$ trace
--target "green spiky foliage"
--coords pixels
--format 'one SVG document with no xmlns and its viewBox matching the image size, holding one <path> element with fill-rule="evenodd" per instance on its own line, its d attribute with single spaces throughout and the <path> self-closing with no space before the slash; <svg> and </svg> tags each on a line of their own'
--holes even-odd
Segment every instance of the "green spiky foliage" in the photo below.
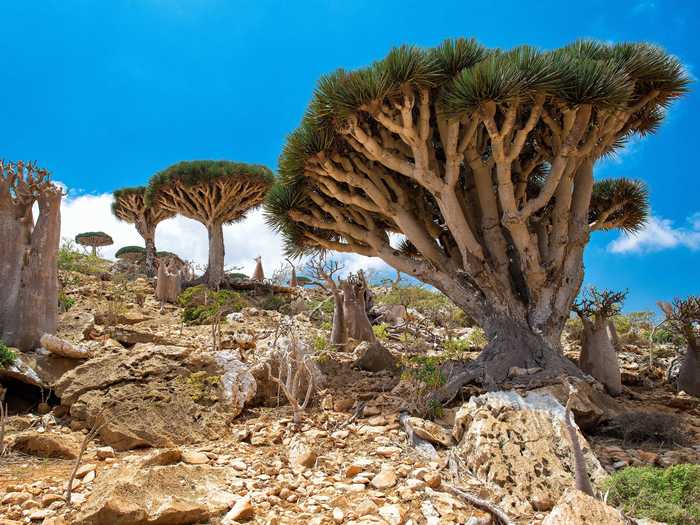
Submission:
<svg viewBox="0 0 700 525">
<path fill-rule="evenodd" d="M 124 256 L 133 254 L 135 256 L 141 256 L 145 257 L 146 251 L 144 247 L 138 246 L 124 246 L 118 250 L 115 254 L 115 258 L 120 258 Z"/>
<path fill-rule="evenodd" d="M 82 245 L 89 246 L 104 246 L 113 244 L 113 239 L 107 233 L 100 231 L 94 232 L 85 232 L 75 235 L 75 242 Z"/>
<path fill-rule="evenodd" d="M 223 277 L 224 248 L 222 226 L 234 223 L 245 218 L 247 212 L 259 206 L 263 201 L 274 179 L 272 172 L 264 166 L 227 161 L 198 160 L 180 162 L 154 175 L 149 182 L 146 192 L 146 201 L 149 206 L 156 206 L 176 214 L 180 214 L 201 223 L 207 228 L 209 236 L 209 263 L 206 276 L 208 284 L 212 287 L 218 287 Z"/>
<path fill-rule="evenodd" d="M 617 229 L 635 232 L 648 216 L 647 193 L 643 183 L 626 179 L 593 181 L 593 167 L 600 158 L 614 154 L 634 135 L 646 136 L 657 130 L 670 103 L 687 91 L 690 80 L 678 60 L 658 47 L 644 43 L 607 44 L 584 39 L 550 52 L 523 45 L 511 50 L 488 50 L 473 39 L 456 39 L 429 50 L 406 45 L 392 50 L 385 58 L 357 71 L 339 70 L 321 78 L 300 126 L 289 135 L 279 161 L 280 177 L 267 196 L 265 208 L 268 224 L 282 235 L 288 256 L 299 256 L 325 249 L 381 257 L 385 262 L 442 290 L 483 326 L 495 319 L 509 318 L 556 343 L 583 277 L 582 253 L 591 231 Z M 394 233 L 403 235 L 399 246 L 390 244 Z"/>
</svg>

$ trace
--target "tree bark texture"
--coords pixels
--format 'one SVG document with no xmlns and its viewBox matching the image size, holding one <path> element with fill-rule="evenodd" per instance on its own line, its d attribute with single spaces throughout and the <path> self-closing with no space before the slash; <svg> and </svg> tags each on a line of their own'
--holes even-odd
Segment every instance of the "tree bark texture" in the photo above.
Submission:
<svg viewBox="0 0 700 525">
<path fill-rule="evenodd" d="M 349 275 L 346 280 L 342 281 L 340 287 L 342 291 L 343 303 L 343 313 L 347 329 L 348 337 L 360 341 L 375 342 L 376 338 L 373 332 L 371 324 L 367 316 L 365 298 L 366 286 L 363 279 L 358 276 Z"/>
<path fill-rule="evenodd" d="M 689 344 L 681 365 L 678 378 L 678 388 L 695 397 L 700 397 L 700 352 L 695 344 Z"/>
<path fill-rule="evenodd" d="M 165 264 L 160 264 L 158 268 L 157 281 L 155 293 L 156 299 L 163 302 L 176 303 L 182 287 L 181 282 L 181 276 L 179 272 L 171 273 Z"/>
<path fill-rule="evenodd" d="M 597 317 L 592 320 L 582 317 L 583 327 L 582 348 L 579 360 L 579 365 L 582 370 L 592 376 L 603 384 L 608 392 L 612 395 L 619 395 L 622 391 L 621 375 L 618 357 L 608 331 L 609 319 Z"/>
<path fill-rule="evenodd" d="M 225 254 L 223 232 L 221 223 L 212 224 L 207 227 L 209 240 L 209 246 L 207 274 L 208 284 L 210 288 L 217 289 L 223 280 L 224 272 L 224 260 Z"/>
<path fill-rule="evenodd" d="M 331 335 L 331 344 L 337 351 L 343 351 L 347 349 L 348 335 L 347 325 L 345 319 L 345 312 L 344 308 L 343 295 L 341 291 L 337 289 L 332 290 L 334 304 L 334 308 Z"/>
<path fill-rule="evenodd" d="M 58 312 L 58 294 L 59 290 L 57 262 L 60 239 L 60 206 L 62 191 L 48 181 L 48 173 L 18 163 L 16 170 L 0 164 L 0 262 L 1 278 L 3 285 L 0 289 L 0 340 L 21 350 L 31 350 L 40 346 L 40 338 L 44 333 L 55 334 Z M 31 208 L 38 201 L 39 215 L 34 225 Z"/>
</svg>

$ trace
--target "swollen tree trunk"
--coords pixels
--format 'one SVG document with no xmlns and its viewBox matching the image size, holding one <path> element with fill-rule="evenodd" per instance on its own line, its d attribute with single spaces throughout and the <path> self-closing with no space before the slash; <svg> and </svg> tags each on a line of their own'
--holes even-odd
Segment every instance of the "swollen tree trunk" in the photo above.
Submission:
<svg viewBox="0 0 700 525">
<path fill-rule="evenodd" d="M 224 260 L 225 254 L 223 234 L 222 223 L 208 225 L 209 246 L 207 276 L 207 281 L 210 288 L 214 289 L 218 289 L 223 279 L 224 273 Z"/>
<path fill-rule="evenodd" d="M 145 244 L 145 269 L 147 277 L 154 277 L 156 274 L 156 248 L 153 235 L 152 233 L 150 236 L 144 236 Z"/>
<path fill-rule="evenodd" d="M 91 249 L 91 253 L 92 257 L 96 257 L 97 255 L 97 248 L 96 246 L 92 246 Z"/>
<path fill-rule="evenodd" d="M 331 336 L 331 344 L 335 349 L 340 351 L 345 350 L 348 340 L 348 332 L 345 320 L 344 309 L 342 294 L 339 290 L 333 290 L 334 309 Z"/>
<path fill-rule="evenodd" d="M 161 263 L 158 268 L 157 282 L 155 292 L 156 299 L 163 302 L 176 303 L 181 290 L 181 277 L 179 272 L 171 273 L 168 270 L 165 263 Z"/>
<path fill-rule="evenodd" d="M 52 334 L 56 332 L 58 311 L 58 277 L 57 262 L 60 239 L 60 205 L 62 193 L 59 189 L 48 187 L 38 194 L 39 217 L 30 234 L 30 239 L 24 238 L 28 243 L 23 246 L 25 256 L 20 269 L 19 292 L 14 306 L 15 312 L 13 324 L 4 326 L 1 338 L 8 344 L 24 350 L 30 350 L 40 346 L 40 338 L 45 333 Z"/>
<path fill-rule="evenodd" d="M 365 286 L 361 279 L 356 279 L 351 276 L 346 280 L 341 283 L 343 302 L 343 311 L 344 317 L 347 327 L 348 337 L 352 338 L 358 341 L 376 342 L 376 338 L 374 334 L 366 312 L 365 297 Z"/>
<path fill-rule="evenodd" d="M 617 354 L 608 333 L 609 320 L 601 317 L 597 317 L 592 321 L 586 318 L 582 318 L 583 328 L 582 348 L 579 360 L 579 365 L 582 370 L 592 376 L 603 384 L 610 394 L 619 395 L 622 391 L 620 368 Z"/>
<path fill-rule="evenodd" d="M 686 354 L 681 365 L 678 378 L 678 389 L 696 397 L 700 397 L 700 352 L 695 344 L 689 343 Z"/>
<path fill-rule="evenodd" d="M 2 284 L 0 288 L 0 335 L 18 324 L 18 314 L 17 305 L 20 287 L 22 266 L 26 245 L 31 234 L 32 217 L 30 204 L 18 214 L 18 208 L 13 205 L 8 195 L 7 199 L 0 200 L 0 250 L 0 273 Z M 4 339 L 3 334 L 0 338 Z"/>
</svg>

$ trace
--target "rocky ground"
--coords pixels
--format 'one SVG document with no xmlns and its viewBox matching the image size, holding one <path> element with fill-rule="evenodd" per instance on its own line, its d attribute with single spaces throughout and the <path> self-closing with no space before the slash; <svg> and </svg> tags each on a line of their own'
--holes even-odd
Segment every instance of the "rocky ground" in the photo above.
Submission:
<svg viewBox="0 0 700 525">
<path fill-rule="evenodd" d="M 415 386 L 390 365 L 385 356 L 362 356 L 305 345 L 312 358 L 316 392 L 299 425 L 263 364 L 274 363 L 275 349 L 293 332 L 310 342 L 325 334 L 299 299 L 287 306 L 289 315 L 250 306 L 231 316 L 218 333 L 213 325 L 183 325 L 179 306 L 157 304 L 148 281 L 115 282 L 114 278 L 75 275 L 65 292 L 75 302 L 62 317 L 58 336 L 78 345 L 86 353 L 78 359 L 40 350 L 20 355 L 13 366 L 0 371 L 10 412 L 5 431 L 9 452 L 0 459 L 0 525 L 27 523 L 54 525 L 233 523 L 289 524 L 489 524 L 497 521 L 479 502 L 462 496 L 463 491 L 501 507 L 515 523 L 627 523 L 616 510 L 575 491 L 570 444 L 562 418 L 568 392 L 556 385 L 531 392 L 485 392 L 473 387 L 433 422 L 401 415 Z M 646 370 L 647 352 L 630 345 L 621 354 L 626 392 L 613 401 L 596 384 L 580 383 L 572 407 L 579 428 L 588 474 L 599 485 L 607 474 L 629 465 L 700 463 L 700 401 L 678 394 L 661 382 L 662 366 Z M 682 420 L 685 444 L 635 444 L 600 429 L 622 414 L 673 414 Z M 84 444 L 84 451 L 72 485 L 70 504 L 65 499 L 66 486 Z M 390 337 L 383 344 L 397 357 L 404 343 Z M 567 347 L 572 358 L 577 353 L 576 344 Z M 407 435 L 408 428 L 417 438 L 412 442 Z M 426 347 L 434 345 L 427 333 Z"/>
</svg>

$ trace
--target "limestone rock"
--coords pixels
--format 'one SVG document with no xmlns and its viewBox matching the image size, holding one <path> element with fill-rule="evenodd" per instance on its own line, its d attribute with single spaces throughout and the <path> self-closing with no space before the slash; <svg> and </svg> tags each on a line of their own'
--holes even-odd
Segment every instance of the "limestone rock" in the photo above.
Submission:
<svg viewBox="0 0 700 525">
<path fill-rule="evenodd" d="M 575 489 L 569 489 L 563 495 L 549 514 L 542 523 L 542 525 L 586 525 L 590 524 L 603 525 L 625 525 L 629 523 L 622 515 L 619 511 L 601 501 L 591 497 L 584 493 Z"/>
<path fill-rule="evenodd" d="M 371 343 L 364 341 L 357 346 L 354 351 L 354 356 L 355 360 L 352 366 L 371 372 L 378 372 L 384 370 L 388 370 L 392 371 L 396 369 L 397 363 L 393 355 L 379 343 Z"/>
<path fill-rule="evenodd" d="M 91 351 L 86 347 L 73 344 L 56 336 L 49 334 L 43 334 L 40 339 L 40 343 L 42 347 L 51 353 L 58 356 L 75 359 L 86 359 L 91 357 Z"/>
<path fill-rule="evenodd" d="M 524 398 L 512 391 L 501 391 L 474 397 L 460 408 L 456 416 L 453 434 L 458 443 L 455 452 L 464 463 L 466 468 L 491 487 L 502 500 L 500 504 L 509 513 L 518 515 L 551 509 L 566 489 L 574 485 L 571 447 L 564 421 L 564 407 L 550 394 L 530 393 Z M 580 431 L 579 438 L 589 476 L 594 484 L 602 480 L 606 474 Z"/>
<path fill-rule="evenodd" d="M 80 447 L 80 442 L 77 438 L 70 434 L 40 433 L 29 431 L 12 436 L 10 443 L 11 449 L 32 455 L 42 457 L 70 459 L 75 459 L 79 453 Z"/>
<path fill-rule="evenodd" d="M 288 457 L 290 465 L 294 467 L 299 467 L 308 468 L 313 467 L 316 461 L 317 454 L 306 440 L 298 435 L 293 437 L 288 447 Z"/>
<path fill-rule="evenodd" d="M 99 477 L 92 492 L 82 507 L 81 511 L 72 523 L 76 525 L 122 525 L 137 524 L 180 525 L 207 522 L 211 516 L 222 513 L 228 509 L 236 496 L 227 490 L 229 480 L 224 469 L 201 465 L 173 465 L 145 467 L 138 465 L 128 465 L 120 468 L 106 476 Z"/>
<path fill-rule="evenodd" d="M 69 406 L 74 421 L 84 421 L 90 426 L 101 413 L 106 424 L 101 427 L 100 436 L 105 443 L 119 450 L 145 446 L 170 447 L 219 437 L 226 432 L 228 423 L 241 412 L 246 402 L 252 399 L 255 393 L 255 381 L 246 367 L 227 352 L 214 353 L 198 352 L 182 347 L 145 344 L 99 356 L 88 361 L 67 373 L 56 383 L 55 390 L 64 405 Z"/>
<path fill-rule="evenodd" d="M 393 468 L 389 467 L 384 467 L 379 473 L 372 478 L 371 483 L 372 486 L 377 489 L 385 489 L 390 488 L 396 485 L 397 479 L 396 473 Z"/>
<path fill-rule="evenodd" d="M 415 434 L 420 438 L 421 438 L 432 443 L 441 445 L 445 447 L 450 447 L 454 444 L 454 440 L 451 434 L 441 426 L 433 422 L 423 419 L 415 417 L 409 417 L 408 421 Z"/>
<path fill-rule="evenodd" d="M 246 496 L 237 500 L 235 504 L 222 520 L 222 525 L 231 525 L 237 522 L 251 519 L 254 515 L 254 509 L 250 497 Z"/>
</svg>

